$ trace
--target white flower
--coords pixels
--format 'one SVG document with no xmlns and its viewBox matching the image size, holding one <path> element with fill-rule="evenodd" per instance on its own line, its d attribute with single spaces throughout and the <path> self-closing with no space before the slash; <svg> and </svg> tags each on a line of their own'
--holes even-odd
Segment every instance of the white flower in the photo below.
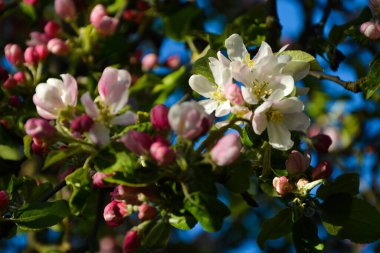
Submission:
<svg viewBox="0 0 380 253">
<path fill-rule="evenodd" d="M 209 81 L 208 79 L 201 75 L 192 75 L 189 80 L 189 84 L 192 89 L 207 99 L 198 102 L 203 105 L 207 113 L 210 114 L 215 111 L 215 117 L 221 117 L 227 115 L 231 110 L 231 106 L 230 101 L 226 98 L 225 89 L 226 86 L 232 83 L 232 77 L 230 69 L 230 61 L 219 52 L 218 53 L 218 59 L 211 57 L 209 59 L 210 63 L 209 65 L 213 75 L 215 82 L 215 84 Z"/>
<path fill-rule="evenodd" d="M 282 90 L 275 90 L 268 99 L 255 110 L 252 123 L 255 133 L 261 135 L 265 129 L 267 129 L 270 145 L 275 148 L 281 150 L 288 150 L 293 146 L 293 142 L 291 139 L 291 132 L 292 130 L 305 132 L 310 124 L 310 119 L 303 113 L 304 105 L 298 98 L 294 97 L 286 98 Z"/>
<path fill-rule="evenodd" d="M 70 106 L 76 106 L 78 90 L 76 80 L 69 74 L 61 74 L 62 80 L 57 79 L 53 78 L 48 79 L 46 83 L 42 83 L 38 84 L 36 88 L 36 92 L 33 97 L 33 101 L 36 106 L 38 114 L 42 117 L 46 119 L 57 119 L 60 112 Z"/>
</svg>

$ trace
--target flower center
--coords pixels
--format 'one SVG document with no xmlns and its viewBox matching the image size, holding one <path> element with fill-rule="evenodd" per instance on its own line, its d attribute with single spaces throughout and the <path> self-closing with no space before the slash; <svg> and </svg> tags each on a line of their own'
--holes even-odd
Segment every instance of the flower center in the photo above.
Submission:
<svg viewBox="0 0 380 253">
<path fill-rule="evenodd" d="M 212 94 L 213 99 L 217 101 L 226 101 L 226 98 L 224 93 L 220 88 L 216 88 L 214 92 Z"/>
<path fill-rule="evenodd" d="M 250 59 L 251 57 L 249 53 L 246 54 L 246 60 L 245 58 L 246 63 L 250 69 L 251 68 L 254 66 L 254 61 Z"/>
<path fill-rule="evenodd" d="M 267 87 L 269 84 L 269 83 L 265 81 L 261 81 L 255 80 L 253 84 L 252 93 L 259 99 L 265 96 L 267 96 L 271 95 L 272 91 L 272 89 L 267 89 Z"/>
<path fill-rule="evenodd" d="M 284 120 L 284 116 L 281 112 L 274 110 L 273 111 L 269 111 L 267 114 L 268 117 L 270 121 L 271 121 L 278 124 L 279 123 L 280 123 Z"/>
</svg>

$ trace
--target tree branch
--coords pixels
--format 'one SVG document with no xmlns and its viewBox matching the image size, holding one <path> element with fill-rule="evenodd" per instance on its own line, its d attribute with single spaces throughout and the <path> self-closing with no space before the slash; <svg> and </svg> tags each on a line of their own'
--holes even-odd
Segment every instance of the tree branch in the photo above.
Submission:
<svg viewBox="0 0 380 253">
<path fill-rule="evenodd" d="M 241 192 L 241 195 L 244 200 L 249 206 L 253 207 L 255 208 L 260 206 L 258 204 L 251 194 L 247 192 L 243 192 L 242 194 Z"/>
<path fill-rule="evenodd" d="M 46 193 L 46 194 L 42 196 L 40 200 L 43 202 L 46 201 L 56 193 L 62 189 L 62 188 L 66 186 L 66 181 L 64 180 L 57 185 L 50 191 Z"/>
<path fill-rule="evenodd" d="M 355 81 L 345 81 L 341 80 L 338 76 L 334 76 L 326 74 L 322 72 L 316 71 L 311 71 L 310 70 L 309 75 L 321 80 L 322 79 L 329 80 L 341 85 L 345 89 L 355 93 L 361 92 L 360 84 L 364 83 L 366 81 L 366 77 L 360 78 L 359 80 Z"/>
<path fill-rule="evenodd" d="M 269 0 L 268 3 L 268 16 L 266 20 L 266 24 L 268 28 L 267 37 L 267 41 L 276 52 L 280 47 L 280 43 L 281 31 L 282 27 L 279 21 L 279 19 L 277 11 L 277 0 Z"/>
</svg>

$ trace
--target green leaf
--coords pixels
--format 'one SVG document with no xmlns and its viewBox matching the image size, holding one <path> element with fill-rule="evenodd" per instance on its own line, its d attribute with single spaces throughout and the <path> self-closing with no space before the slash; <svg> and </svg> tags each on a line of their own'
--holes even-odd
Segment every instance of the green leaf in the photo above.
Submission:
<svg viewBox="0 0 380 253">
<path fill-rule="evenodd" d="M 196 225 L 197 221 L 195 220 L 193 216 L 187 215 L 181 216 L 177 216 L 173 214 L 170 214 L 169 223 L 174 227 L 183 230 L 188 230 L 192 228 Z"/>
<path fill-rule="evenodd" d="M 225 184 L 225 185 L 231 192 L 238 193 L 242 193 L 248 190 L 250 185 L 250 177 L 253 173 L 253 171 L 249 165 L 247 164 L 239 164 L 229 170 L 229 177 Z"/>
<path fill-rule="evenodd" d="M 366 99 L 370 99 L 374 94 L 380 87 L 380 55 L 378 54 L 377 54 L 372 61 L 370 65 L 370 66 L 366 81 L 362 84 L 360 86 L 364 95 Z"/>
<path fill-rule="evenodd" d="M 17 217 L 12 219 L 20 228 L 28 230 L 42 229 L 45 228 L 50 227 L 58 223 L 64 218 L 70 215 L 70 211 L 67 205 L 67 202 L 63 200 L 60 200 L 51 202 L 34 203 L 30 204 L 23 208 L 17 211 Z"/>
<path fill-rule="evenodd" d="M 106 182 L 123 185 L 135 187 L 143 187 L 158 181 L 161 177 L 160 173 L 156 167 L 150 167 L 145 168 L 141 167 L 142 168 L 137 168 L 131 173 L 117 173 L 113 176 L 102 179 Z"/>
<path fill-rule="evenodd" d="M 261 225 L 261 229 L 259 234 L 257 238 L 257 242 L 260 248 L 264 250 L 265 243 L 267 240 L 271 240 L 279 238 L 286 235 L 290 233 L 292 228 L 292 211 L 290 208 L 286 208 L 281 210 L 278 214 L 273 217 L 269 219 L 264 221 Z"/>
<path fill-rule="evenodd" d="M 229 215 L 230 211 L 224 204 L 215 197 L 210 195 L 205 194 L 202 192 L 194 192 L 187 196 L 184 201 L 184 205 L 185 209 L 189 211 L 200 223 L 204 229 L 208 232 L 214 232 L 218 230 L 222 227 L 224 218 Z"/>
<path fill-rule="evenodd" d="M 307 253 L 312 252 L 322 252 L 324 246 L 318 236 L 318 228 L 316 223 L 310 218 L 303 217 L 297 221 L 293 226 L 293 231 L 292 235 L 295 246 L 297 252 L 303 252 Z"/>
<path fill-rule="evenodd" d="M 192 73 L 195 74 L 201 75 L 208 79 L 210 82 L 215 83 L 214 78 L 209 65 L 209 57 L 215 57 L 217 56 L 215 51 L 211 49 L 209 49 L 206 55 L 200 58 L 196 61 L 194 63 L 192 67 Z"/>
<path fill-rule="evenodd" d="M 73 191 L 69 199 L 69 204 L 71 211 L 74 215 L 80 215 L 84 210 L 87 205 L 88 198 L 91 192 L 91 178 L 88 169 L 84 168 L 79 168 L 65 178 L 67 185 L 73 186 Z"/>
<path fill-rule="evenodd" d="M 259 136 L 255 134 L 255 133 L 251 125 L 249 124 L 247 124 L 242 130 L 240 137 L 243 145 L 247 147 L 252 147 L 257 143 L 259 143 Z"/>
<path fill-rule="evenodd" d="M 4 127 L 0 125 L 0 158 L 5 160 L 9 160 L 16 161 L 21 160 L 23 157 L 23 150 L 22 146 L 15 141 L 12 137 L 13 137 Z"/>
<path fill-rule="evenodd" d="M 369 204 L 365 201 L 357 198 L 353 198 L 351 204 L 348 214 L 343 217 L 338 218 L 325 210 L 324 207 L 322 218 L 324 226 L 329 233 L 336 236 L 341 239 L 349 239 L 353 242 L 358 243 L 370 243 L 376 241 L 380 239 L 380 212 L 376 208 Z"/>
<path fill-rule="evenodd" d="M 142 242 L 142 246 L 148 249 L 157 249 L 164 248 L 167 244 L 170 237 L 171 232 L 171 228 L 169 224 L 160 220 L 149 230 L 149 231 L 143 238 Z"/>
<path fill-rule="evenodd" d="M 162 80 L 163 83 L 154 87 L 152 91 L 153 94 L 157 93 L 158 97 L 154 100 L 153 104 L 160 104 L 164 102 L 169 95 L 173 92 L 176 87 L 178 87 L 178 83 L 179 83 L 183 82 L 181 81 L 184 77 L 186 72 L 186 70 L 185 66 L 183 66 L 174 72 L 168 75 L 164 78 Z"/>
<path fill-rule="evenodd" d="M 49 153 L 45 160 L 44 164 L 43 169 L 45 169 L 49 167 L 58 162 L 77 154 L 84 152 L 82 148 L 79 146 L 71 146 L 73 147 L 69 147 L 63 150 L 56 150 Z"/>
<path fill-rule="evenodd" d="M 347 193 L 353 196 L 358 194 L 359 192 L 359 184 L 360 182 L 359 175 L 355 173 L 348 173 L 338 176 L 333 182 L 322 185 L 318 188 L 317 195 L 319 198 L 326 199 L 331 195 L 341 193 Z"/>
<path fill-rule="evenodd" d="M 191 24 L 193 24 L 195 20 L 199 20 L 200 16 L 202 13 L 201 9 L 197 8 L 193 5 L 188 5 L 187 7 L 181 8 L 177 11 L 163 18 L 164 24 L 164 30 L 166 35 L 176 40 L 184 40 L 186 36 L 190 31 L 190 29 L 195 26 Z"/>
<path fill-rule="evenodd" d="M 315 58 L 315 57 L 303 51 L 299 50 L 286 50 L 282 52 L 281 51 L 280 55 L 288 55 L 292 57 L 292 61 L 295 61 L 300 63 L 305 62 L 310 64 L 310 70 L 321 71 L 323 71 L 323 69 Z M 291 67 L 293 68 L 292 70 L 293 72 L 297 70 L 298 71 L 305 67 L 304 66 L 303 64 L 297 64 Z M 285 70 L 286 72 L 286 67 Z M 291 70 L 290 68 L 289 71 Z"/>
<path fill-rule="evenodd" d="M 28 135 L 25 135 L 23 138 L 24 148 L 24 152 L 25 156 L 29 159 L 31 159 L 31 149 L 32 137 Z"/>
<path fill-rule="evenodd" d="M 36 20 L 37 17 L 36 12 L 33 6 L 34 5 L 24 3 L 20 3 L 19 5 L 22 12 L 26 15 L 30 17 L 33 21 Z"/>
</svg>

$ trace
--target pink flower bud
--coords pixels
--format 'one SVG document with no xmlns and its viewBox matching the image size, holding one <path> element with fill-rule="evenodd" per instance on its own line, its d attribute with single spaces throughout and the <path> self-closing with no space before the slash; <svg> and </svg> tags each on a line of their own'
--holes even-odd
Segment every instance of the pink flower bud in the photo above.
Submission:
<svg viewBox="0 0 380 253">
<path fill-rule="evenodd" d="M 111 185 L 104 182 L 103 181 L 104 178 L 110 177 L 114 174 L 110 173 L 107 173 L 97 172 L 92 176 L 92 183 L 94 187 L 99 188 L 106 188 L 111 186 Z"/>
<path fill-rule="evenodd" d="M 56 134 L 56 128 L 51 125 L 50 125 L 48 121 L 40 118 L 31 118 L 29 119 L 28 119 L 24 126 L 24 131 L 25 129 L 26 134 L 34 138 L 36 138 L 42 140 L 47 140 L 55 136 Z"/>
<path fill-rule="evenodd" d="M 39 139 L 35 138 L 33 138 L 33 140 L 31 148 L 33 152 L 34 153 L 40 155 L 44 155 L 46 153 L 47 149 L 47 144 L 43 141 Z"/>
<path fill-rule="evenodd" d="M 172 69 L 176 69 L 180 66 L 181 62 L 181 59 L 179 55 L 175 54 L 176 55 L 169 56 L 166 61 L 166 65 L 170 68 Z"/>
<path fill-rule="evenodd" d="M 9 97 L 8 100 L 8 105 L 10 105 L 12 107 L 19 108 L 21 106 L 22 102 L 22 100 L 20 96 L 17 96 L 13 95 Z"/>
<path fill-rule="evenodd" d="M 38 3 L 38 0 L 23 0 L 23 2 L 30 5 L 34 5 Z"/>
<path fill-rule="evenodd" d="M 161 165 L 168 164 L 172 163 L 175 159 L 175 152 L 171 149 L 170 148 L 170 144 L 166 142 L 160 141 L 155 141 L 150 147 L 150 153 L 153 158 Z"/>
<path fill-rule="evenodd" d="M 322 179 L 326 179 L 330 177 L 332 173 L 332 167 L 330 163 L 331 162 L 325 161 L 321 161 L 312 172 L 312 179 L 315 180 Z"/>
<path fill-rule="evenodd" d="M 71 19 L 75 18 L 76 14 L 76 8 L 73 0 L 55 0 L 55 11 L 57 14 L 59 16 L 64 19 Z"/>
<path fill-rule="evenodd" d="M 157 212 L 156 208 L 146 203 L 144 203 L 140 205 L 139 208 L 138 218 L 142 221 L 151 220 L 155 218 L 157 214 Z"/>
<path fill-rule="evenodd" d="M 148 154 L 151 146 L 153 142 L 152 138 L 149 134 L 133 130 L 129 130 L 121 139 L 121 140 L 126 147 L 128 149 L 132 152 L 138 155 L 141 155 Z"/>
<path fill-rule="evenodd" d="M 12 89 L 17 86 L 17 82 L 16 81 L 13 77 L 9 75 L 7 79 L 3 84 L 3 87 L 6 89 Z"/>
<path fill-rule="evenodd" d="M 29 46 L 34 46 L 42 44 L 46 44 L 47 43 L 49 39 L 48 36 L 44 33 L 33 31 L 35 32 L 31 32 L 30 35 L 31 39 L 27 41 L 26 45 L 27 44 Z"/>
<path fill-rule="evenodd" d="M 116 239 L 113 237 L 108 236 L 100 239 L 99 244 L 99 253 L 119 253 L 121 249 L 119 247 L 117 244 Z"/>
<path fill-rule="evenodd" d="M 150 113 L 150 120 L 152 124 L 157 130 L 170 129 L 170 126 L 168 118 L 169 109 L 164 105 L 162 104 L 160 104 L 153 107 Z"/>
<path fill-rule="evenodd" d="M 140 187 L 130 187 L 126 186 L 118 185 L 110 195 L 111 195 L 113 199 L 119 200 L 123 200 L 130 204 L 137 205 L 141 203 L 138 199 L 137 196 L 142 190 L 142 188 Z"/>
<path fill-rule="evenodd" d="M 90 118 L 87 114 L 83 114 L 79 116 L 78 116 L 72 121 L 70 126 L 72 131 L 75 132 L 82 134 L 85 132 L 87 132 L 90 130 L 94 123 L 91 117 Z"/>
<path fill-rule="evenodd" d="M 46 58 L 48 54 L 48 50 L 46 46 L 42 44 L 40 45 L 35 46 L 35 51 L 37 52 L 39 59 L 39 61 L 42 61 Z"/>
<path fill-rule="evenodd" d="M 131 230 L 126 233 L 123 243 L 123 253 L 136 253 L 139 249 L 141 244 L 141 240 L 139 236 L 137 231 L 133 230 Z"/>
<path fill-rule="evenodd" d="M 22 50 L 20 46 L 16 44 L 7 44 L 4 49 L 5 56 L 9 62 L 15 65 L 16 65 L 22 62 L 23 60 L 22 54 L 23 54 Z"/>
<path fill-rule="evenodd" d="M 195 139 L 203 135 L 209 130 L 211 126 L 213 121 L 213 117 L 205 112 L 204 107 L 198 103 L 194 101 L 186 102 L 181 104 L 177 104 L 170 108 L 168 116 L 170 125 L 174 132 L 179 135 L 185 138 L 190 140 Z"/>
<path fill-rule="evenodd" d="M 273 180 L 273 186 L 277 192 L 281 195 L 285 195 L 289 192 L 292 191 L 292 187 L 288 181 L 288 179 L 284 176 L 280 176 L 282 177 L 275 177 Z"/>
<path fill-rule="evenodd" d="M 8 193 L 6 191 L 2 190 L 1 192 L 0 190 L 0 212 L 5 211 L 7 208 L 8 210 L 9 204 L 10 206 L 10 201 Z"/>
<path fill-rule="evenodd" d="M 244 99 L 242 95 L 242 92 L 240 88 L 237 84 L 233 83 L 229 84 L 225 87 L 225 94 L 227 99 L 234 104 L 239 105 L 243 105 L 244 103 Z"/>
<path fill-rule="evenodd" d="M 90 16 L 90 21 L 91 23 L 100 34 L 107 35 L 112 35 L 115 31 L 118 24 L 118 19 L 108 16 L 107 13 L 106 8 L 101 4 L 97 4 L 93 9 Z"/>
<path fill-rule="evenodd" d="M 128 216 L 128 212 L 126 209 L 126 204 L 125 202 L 113 200 L 105 207 L 103 215 L 104 219 L 109 226 L 115 227 L 121 225 L 125 217 Z"/>
<path fill-rule="evenodd" d="M 59 24 L 53 21 L 48 21 L 44 27 L 44 31 L 47 36 L 51 38 L 53 38 L 57 36 L 60 31 L 61 28 Z"/>
<path fill-rule="evenodd" d="M 153 69 L 154 66 L 158 63 L 158 59 L 157 54 L 153 53 L 150 53 L 143 56 L 142 61 L 142 68 L 145 72 L 146 71 Z"/>
<path fill-rule="evenodd" d="M 360 32 L 370 39 L 373 40 L 375 40 L 379 38 L 380 36 L 380 25 L 374 22 L 370 21 L 363 23 L 360 27 Z"/>
<path fill-rule="evenodd" d="M 40 59 L 40 57 L 38 53 L 35 48 L 36 47 L 29 47 L 25 50 L 24 55 L 24 59 L 26 64 L 33 65 L 37 65 Z"/>
<path fill-rule="evenodd" d="M 293 150 L 289 156 L 285 163 L 287 171 L 290 173 L 288 174 L 296 174 L 304 172 L 309 166 L 310 164 L 310 156 L 308 155 L 304 156 L 303 154 L 296 150 Z"/>
<path fill-rule="evenodd" d="M 238 135 L 233 133 L 224 136 L 220 139 L 212 149 L 210 153 L 212 159 L 217 165 L 221 166 L 225 166 L 229 165 L 235 161 L 240 155 L 240 151 L 242 147 L 242 144 Z"/>
<path fill-rule="evenodd" d="M 52 53 L 56 55 L 64 55 L 68 53 L 69 51 L 69 46 L 62 40 L 58 38 L 54 38 L 50 40 L 49 41 L 47 45 L 48 50 Z"/>
<path fill-rule="evenodd" d="M 328 150 L 332 142 L 331 138 L 327 135 L 323 134 L 320 134 L 313 137 L 312 138 L 313 145 L 317 152 L 321 154 L 325 154 L 328 153 Z"/>
<path fill-rule="evenodd" d="M 18 71 L 20 72 L 16 72 L 13 76 L 14 80 L 19 84 L 19 83 L 23 83 L 24 82 L 26 78 L 24 72 Z"/>
</svg>

